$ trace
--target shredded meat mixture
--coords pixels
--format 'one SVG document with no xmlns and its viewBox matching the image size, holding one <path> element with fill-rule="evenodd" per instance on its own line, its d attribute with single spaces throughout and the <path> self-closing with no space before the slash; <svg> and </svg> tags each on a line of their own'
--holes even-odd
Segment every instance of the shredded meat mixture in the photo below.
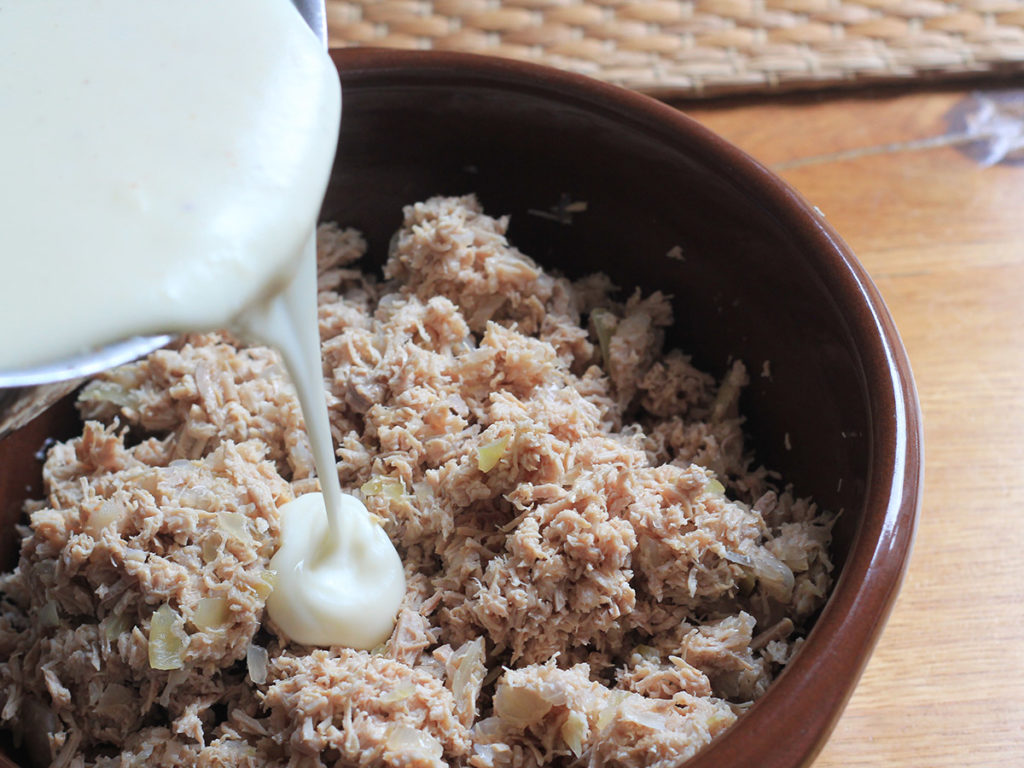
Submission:
<svg viewBox="0 0 1024 768">
<path fill-rule="evenodd" d="M 319 231 L 319 314 L 324 376 L 342 485 L 378 516 L 404 559 L 409 589 L 390 642 L 372 651 L 305 648 L 289 641 L 264 615 L 280 505 L 318 486 L 301 413 L 274 351 L 242 347 L 225 335 L 202 335 L 96 378 L 79 396 L 83 435 L 50 448 L 44 470 L 47 499 L 29 504 L 18 567 L 0 580 L 0 717 L 39 762 L 63 766 L 469 766 L 487 768 L 553 765 L 676 766 L 732 724 L 790 659 L 830 587 L 830 517 L 773 483 L 745 451 L 737 402 L 747 374 L 738 361 L 720 383 L 694 368 L 685 353 L 662 350 L 664 330 L 673 320 L 668 296 L 632 294 L 623 302 L 601 274 L 574 281 L 546 272 L 506 241 L 507 219 L 490 218 L 472 197 L 432 199 L 406 208 L 381 279 L 352 267 L 366 249 L 359 233 L 325 224 Z"/>
</svg>

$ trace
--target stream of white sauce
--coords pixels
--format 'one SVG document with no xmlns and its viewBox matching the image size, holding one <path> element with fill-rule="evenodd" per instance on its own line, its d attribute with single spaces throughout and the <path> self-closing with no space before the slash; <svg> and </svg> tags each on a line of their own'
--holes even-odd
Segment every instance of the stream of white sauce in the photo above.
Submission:
<svg viewBox="0 0 1024 768">
<path fill-rule="evenodd" d="M 0 313 L 6 334 L 0 349 L 0 369 L 42 364 L 132 336 L 226 328 L 278 348 L 297 388 L 324 494 L 305 495 L 282 508 L 282 541 L 271 565 L 279 575 L 267 607 L 271 617 L 295 642 L 370 648 L 389 637 L 405 586 L 401 561 L 387 537 L 357 499 L 341 494 L 324 395 L 316 310 L 315 222 L 332 167 L 340 116 L 340 88 L 332 61 L 288 0 L 8 0 L 0 5 L 0 170 L 0 259 Z"/>
</svg>

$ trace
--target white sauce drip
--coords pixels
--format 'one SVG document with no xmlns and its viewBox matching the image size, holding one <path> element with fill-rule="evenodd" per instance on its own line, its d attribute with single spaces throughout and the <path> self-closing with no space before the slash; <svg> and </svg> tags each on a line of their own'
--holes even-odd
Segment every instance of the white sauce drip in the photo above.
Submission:
<svg viewBox="0 0 1024 768">
<path fill-rule="evenodd" d="M 340 91 L 332 62 L 288 0 L 8 0 L 2 7 L 0 86 L 0 169 L 0 229 L 3 233 L 0 311 L 5 330 L 0 368 L 32 367 L 135 335 L 230 328 L 279 348 L 297 388 L 324 493 L 307 495 L 283 507 L 283 539 L 272 566 L 279 570 L 277 586 L 267 605 L 272 619 L 296 642 L 369 648 L 388 638 L 404 591 L 404 576 L 398 554 L 358 501 L 341 493 L 324 397 L 316 315 L 315 222 L 332 165 L 340 116 Z"/>
<path fill-rule="evenodd" d="M 406 586 L 401 560 L 383 529 L 372 521 L 364 505 L 353 496 L 342 494 L 336 473 L 333 445 L 321 378 L 321 364 L 316 305 L 316 260 L 315 233 L 307 242 L 298 272 L 287 289 L 264 305 L 252 308 L 237 319 L 236 327 L 243 335 L 261 340 L 279 349 L 289 371 L 302 371 L 309 375 L 293 375 L 324 494 L 307 494 L 282 507 L 282 545 L 270 562 L 277 575 L 275 587 L 266 604 L 272 618 L 293 639 L 304 644 L 324 646 L 339 645 L 370 649 L 389 638 Z"/>
</svg>

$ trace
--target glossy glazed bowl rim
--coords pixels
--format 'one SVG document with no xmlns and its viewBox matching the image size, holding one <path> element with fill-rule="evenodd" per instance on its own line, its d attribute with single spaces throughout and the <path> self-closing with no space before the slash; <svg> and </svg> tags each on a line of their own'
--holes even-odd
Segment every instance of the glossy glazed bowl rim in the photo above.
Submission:
<svg viewBox="0 0 1024 768">
<path fill-rule="evenodd" d="M 826 741 L 854 689 L 893 605 L 909 560 L 919 507 L 923 465 L 920 408 L 907 355 L 891 316 L 874 284 L 846 244 L 824 219 L 823 214 L 759 162 L 676 109 L 647 96 L 580 75 L 520 61 L 466 53 L 346 47 L 330 51 L 341 74 L 343 95 L 346 81 L 357 87 L 444 85 L 448 87 L 511 88 L 600 113 L 633 130 L 641 130 L 681 152 L 715 159 L 722 173 L 741 189 L 752 190 L 760 205 L 806 244 L 805 258 L 844 317 L 852 345 L 858 352 L 868 395 L 870 452 L 865 513 L 829 600 L 799 652 L 765 694 L 738 723 L 686 764 L 688 768 L 758 765 L 762 768 L 792 768 L 809 765 Z"/>
</svg>

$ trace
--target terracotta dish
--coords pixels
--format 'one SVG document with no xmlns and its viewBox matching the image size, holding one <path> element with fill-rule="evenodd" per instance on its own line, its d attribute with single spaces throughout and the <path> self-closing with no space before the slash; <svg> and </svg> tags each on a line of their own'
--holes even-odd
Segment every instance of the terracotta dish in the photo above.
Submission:
<svg viewBox="0 0 1024 768">
<path fill-rule="evenodd" d="M 401 206 L 437 194 L 477 193 L 487 212 L 511 214 L 510 241 L 545 265 L 573 276 L 602 270 L 622 287 L 664 291 L 673 296 L 677 322 L 668 344 L 683 347 L 700 367 L 720 377 L 730 359 L 742 358 L 753 375 L 740 403 L 758 459 L 826 509 L 842 512 L 835 529 L 836 584 L 805 645 L 771 688 L 733 728 L 688 764 L 688 768 L 735 766 L 790 768 L 809 765 L 827 738 L 855 685 L 888 616 L 909 556 L 920 495 L 922 465 L 920 411 L 907 359 L 891 317 L 867 275 L 821 214 L 757 162 L 673 109 L 646 97 L 570 74 L 522 63 L 457 54 L 348 49 L 332 53 L 343 78 L 344 106 L 339 154 L 322 217 L 364 230 L 377 263 L 383 261 L 390 235 L 400 223 Z M 0 444 L 0 565 L 9 569 L 17 557 L 15 530 L 23 499 L 39 495 L 38 451 L 46 437 L 65 437 L 75 432 L 74 411 L 66 400 Z"/>
</svg>

